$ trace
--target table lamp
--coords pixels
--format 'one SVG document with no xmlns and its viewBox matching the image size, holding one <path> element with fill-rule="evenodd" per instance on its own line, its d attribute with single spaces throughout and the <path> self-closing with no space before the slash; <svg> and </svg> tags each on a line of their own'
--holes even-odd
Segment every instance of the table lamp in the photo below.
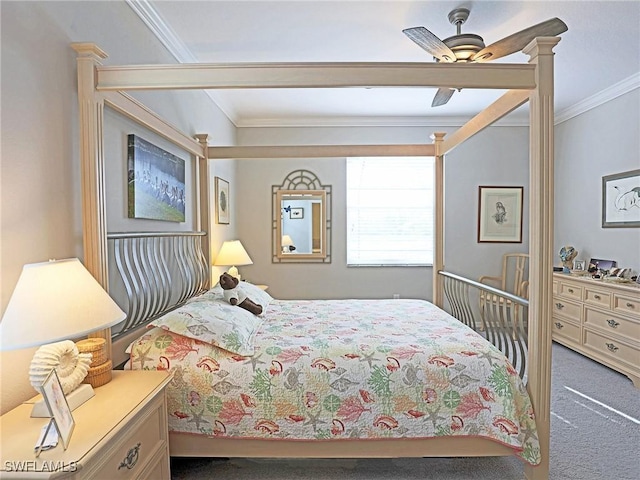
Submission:
<svg viewBox="0 0 640 480">
<path fill-rule="evenodd" d="M 291 251 L 295 250 L 295 246 L 293 249 L 290 247 L 294 246 L 294 244 L 292 239 L 290 235 L 284 235 L 282 236 L 281 243 L 282 249 L 282 253 L 291 253 Z"/>
<path fill-rule="evenodd" d="M 239 240 L 233 240 L 231 241 L 225 241 L 222 246 L 214 263 L 215 266 L 230 266 L 228 273 L 240 281 L 241 277 L 236 266 L 237 265 L 249 265 L 253 263 L 245 249 Z"/>
<path fill-rule="evenodd" d="M 29 373 L 32 386 L 40 393 L 40 386 L 51 370 L 55 368 L 72 411 L 94 395 L 92 386 L 83 382 L 91 362 L 91 354 L 80 354 L 72 338 L 79 338 L 97 330 L 109 328 L 123 320 L 126 315 L 76 257 L 72 258 L 25 265 L 0 323 L 0 350 L 12 350 L 37 346 L 41 346 L 36 352 L 30 365 Z M 32 416 L 49 416 L 43 401 L 35 403 Z"/>
</svg>

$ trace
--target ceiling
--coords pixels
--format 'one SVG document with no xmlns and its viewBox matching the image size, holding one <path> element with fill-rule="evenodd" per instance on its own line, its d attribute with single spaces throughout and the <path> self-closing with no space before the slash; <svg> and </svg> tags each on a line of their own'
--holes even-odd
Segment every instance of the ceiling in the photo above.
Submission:
<svg viewBox="0 0 640 480">
<path fill-rule="evenodd" d="M 556 121 L 562 121 L 640 86 L 640 1 L 460 1 L 397 1 L 325 0 L 247 1 L 206 1 L 126 0 L 180 62 L 226 63 L 243 62 L 432 62 L 433 58 L 404 35 L 402 29 L 423 25 L 441 39 L 454 35 L 457 29 L 448 20 L 448 14 L 453 8 L 466 7 L 471 13 L 461 32 L 481 35 L 487 45 L 530 26 L 557 16 L 569 26 L 555 49 L 555 95 Z M 501 95 L 503 91 L 466 89 L 456 93 L 445 106 L 430 107 L 436 89 L 416 88 L 351 88 L 347 89 L 285 89 L 217 90 L 208 92 L 236 126 L 359 125 L 458 125 L 480 111 Z M 513 124 L 526 123 L 528 112 L 526 104 L 507 117 Z M 494 61 L 525 64 L 529 58 L 521 52 Z"/>
</svg>

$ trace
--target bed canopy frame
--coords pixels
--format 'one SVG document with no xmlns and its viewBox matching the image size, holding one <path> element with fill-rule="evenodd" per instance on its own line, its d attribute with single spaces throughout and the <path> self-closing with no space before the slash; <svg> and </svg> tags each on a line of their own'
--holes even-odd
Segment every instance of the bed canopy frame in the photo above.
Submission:
<svg viewBox="0 0 640 480">
<path fill-rule="evenodd" d="M 528 64 L 366 63 L 202 64 L 102 66 L 107 54 L 93 43 L 72 43 L 77 56 L 83 214 L 84 264 L 97 280 L 108 290 L 108 272 L 103 130 L 105 105 L 143 125 L 196 157 L 196 229 L 207 233 L 203 238 L 203 251 L 206 263 L 210 265 L 209 159 L 221 159 L 353 156 L 434 156 L 436 160 L 435 247 L 433 270 L 433 303 L 442 307 L 444 302 L 442 272 L 444 268 L 444 156 L 458 145 L 528 101 L 530 108 L 530 165 L 529 196 L 530 214 L 529 245 L 531 258 L 529 296 L 528 388 L 535 411 L 542 458 L 541 464 L 535 467 L 525 464 L 525 476 L 535 479 L 548 478 L 549 466 L 552 286 L 554 111 L 553 48 L 559 41 L 559 37 L 539 37 L 522 51 L 530 57 Z M 509 91 L 451 135 L 435 132 L 429 145 L 362 145 L 218 147 L 207 146 L 207 134 L 188 135 L 179 131 L 124 91 L 132 90 L 281 88 L 336 88 L 365 87 L 440 87 L 505 89 Z M 222 456 L 313 457 L 474 456 L 512 455 L 512 451 L 494 442 L 480 439 L 454 438 L 360 442 L 356 440 L 327 442 L 273 441 L 218 439 L 172 434 L 170 448 L 173 456 Z M 110 329 L 96 334 L 110 340 Z"/>
</svg>

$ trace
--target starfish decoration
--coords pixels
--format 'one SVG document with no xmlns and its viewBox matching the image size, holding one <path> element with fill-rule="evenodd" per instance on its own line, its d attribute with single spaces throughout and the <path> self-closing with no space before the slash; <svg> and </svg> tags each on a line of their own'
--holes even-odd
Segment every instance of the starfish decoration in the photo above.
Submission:
<svg viewBox="0 0 640 480">
<path fill-rule="evenodd" d="M 255 372 L 258 364 L 265 364 L 265 362 L 258 359 L 262 356 L 262 352 L 261 354 L 252 356 L 246 361 L 243 363 L 251 363 L 253 372 Z"/>
<path fill-rule="evenodd" d="M 438 406 L 435 410 L 431 411 L 427 409 L 428 414 L 425 416 L 425 420 L 429 420 L 432 422 L 434 430 L 436 428 L 436 424 L 441 420 L 445 420 L 445 417 L 441 416 L 438 415 L 441 408 L 441 406 Z"/>
<path fill-rule="evenodd" d="M 149 353 L 153 345 L 149 345 L 148 348 L 144 349 L 141 347 L 136 349 L 136 356 L 137 356 L 136 360 L 140 362 L 140 369 L 144 371 L 144 365 L 146 361 L 150 361 L 153 359 L 147 355 L 149 354 Z"/>
<path fill-rule="evenodd" d="M 372 366 L 372 362 L 378 360 L 374 358 L 373 358 L 376 352 L 374 351 L 368 354 L 364 354 L 360 360 L 358 361 L 362 362 L 365 361 L 369 364 L 369 368 L 373 367 Z"/>
<path fill-rule="evenodd" d="M 494 366 L 493 365 L 494 358 L 491 353 L 492 352 L 486 351 L 478 355 L 481 358 L 485 358 L 488 362 L 490 366 Z"/>
<path fill-rule="evenodd" d="M 318 418 L 321 413 L 321 409 L 317 414 L 313 415 L 315 414 L 309 413 L 307 414 L 308 418 L 304 423 L 304 425 L 312 425 L 314 432 L 318 431 L 317 430 L 317 425 L 318 423 L 322 424 L 326 424 L 327 422 L 323 420 L 319 420 Z"/>
<path fill-rule="evenodd" d="M 520 429 L 521 433 L 524 433 L 524 438 L 522 442 L 524 444 L 526 444 L 529 439 L 533 437 L 533 438 L 537 440 L 538 438 L 534 431 L 534 430 L 527 426 L 525 426 Z"/>
<path fill-rule="evenodd" d="M 192 412 L 192 416 L 188 421 L 187 419 L 187 423 L 195 423 L 198 430 L 200 430 L 200 423 L 209 424 L 210 424 L 210 422 L 202 418 L 204 411 L 204 409 L 199 413 Z"/>
</svg>

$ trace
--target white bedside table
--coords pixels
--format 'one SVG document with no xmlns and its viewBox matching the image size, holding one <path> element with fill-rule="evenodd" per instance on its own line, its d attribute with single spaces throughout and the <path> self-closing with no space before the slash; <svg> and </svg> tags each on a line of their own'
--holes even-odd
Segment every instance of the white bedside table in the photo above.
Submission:
<svg viewBox="0 0 640 480">
<path fill-rule="evenodd" d="M 61 442 L 55 448 L 44 451 L 36 458 L 34 448 L 41 428 L 49 420 L 44 418 L 30 418 L 33 399 L 0 417 L 0 478 L 42 479 L 47 478 L 146 479 L 170 479 L 167 414 L 164 389 L 172 377 L 165 371 L 114 371 L 112 382 L 95 389 L 95 396 L 72 412 L 76 424 L 67 450 L 63 450 Z"/>
</svg>

